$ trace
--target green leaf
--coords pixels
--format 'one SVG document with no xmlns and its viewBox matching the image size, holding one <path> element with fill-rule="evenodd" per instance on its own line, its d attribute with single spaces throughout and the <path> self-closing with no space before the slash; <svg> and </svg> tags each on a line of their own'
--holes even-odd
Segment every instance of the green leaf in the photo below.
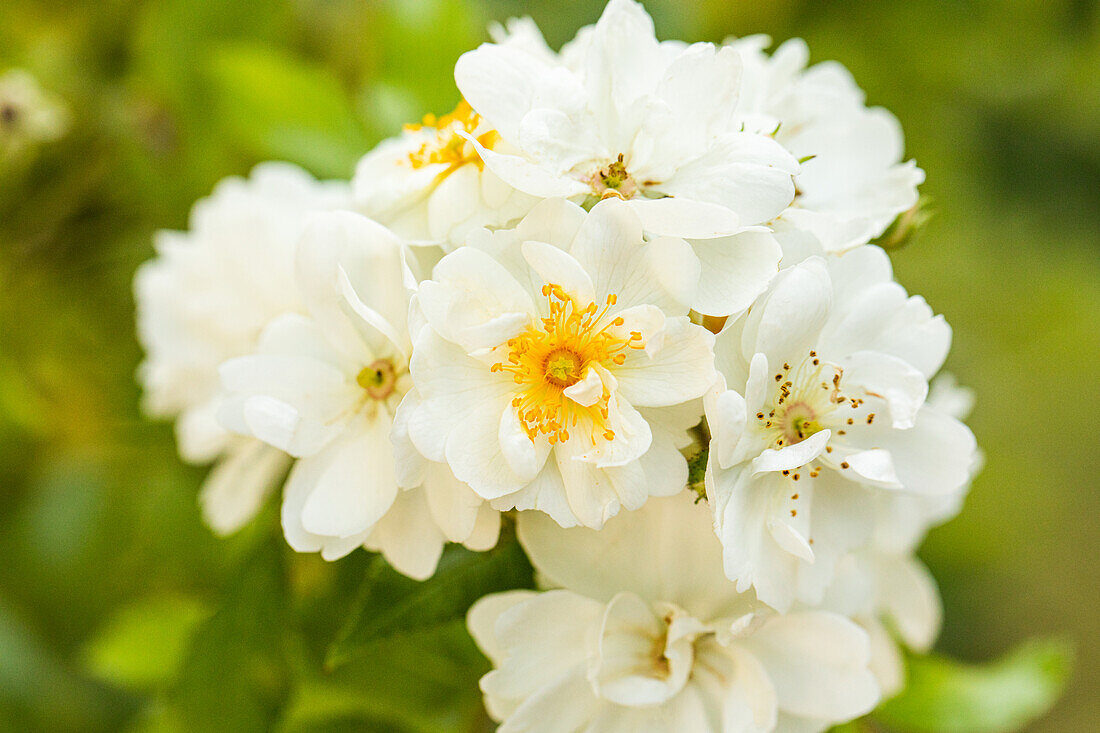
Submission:
<svg viewBox="0 0 1100 733">
<path fill-rule="evenodd" d="M 1057 640 L 1034 640 L 1021 645 L 998 661 L 984 665 L 970 665 L 935 655 L 910 658 L 908 687 L 901 695 L 884 704 L 872 717 L 900 733 L 999 733 L 1018 730 L 1047 712 L 1060 696 L 1072 665 L 1072 649 L 1067 643 Z"/>
<path fill-rule="evenodd" d="M 477 681 L 489 668 L 466 631 L 464 620 L 459 619 L 421 631 L 403 635 L 373 644 L 369 655 L 360 655 L 329 674 L 307 672 L 297 685 L 278 728 L 285 733 L 336 729 L 382 731 L 393 733 L 436 733 L 468 731 L 484 715 Z"/>
<path fill-rule="evenodd" d="M 366 136 L 348 93 L 329 71 L 269 47 L 243 44 L 217 46 L 211 53 L 208 66 L 219 123 L 225 126 L 225 132 L 255 158 L 286 160 L 299 164 L 322 176 L 349 176 L 357 159 L 368 150 Z"/>
<path fill-rule="evenodd" d="M 282 537 L 272 537 L 245 560 L 238 575 L 227 585 L 221 605 L 212 617 L 197 630 L 179 675 L 179 681 L 168 698 L 186 730 L 223 731 L 238 733 L 269 730 L 286 695 L 289 675 L 284 650 L 284 640 L 287 628 L 287 598 L 282 560 Z"/>
<path fill-rule="evenodd" d="M 332 668 L 371 651 L 378 642 L 394 637 L 423 631 L 431 627 L 463 619 L 469 607 L 483 595 L 506 590 L 533 587 L 533 570 L 514 536 L 510 533 L 503 536 L 495 549 L 482 553 L 474 552 L 456 545 L 447 548 L 433 577 L 423 582 L 414 581 L 396 572 L 379 556 L 372 565 L 363 584 L 355 612 L 329 651 L 326 664 Z"/>
<path fill-rule="evenodd" d="M 189 642 L 197 626 L 211 614 L 208 605 L 196 599 L 180 596 L 165 596 L 142 599 L 117 611 L 85 647 L 82 654 L 85 668 L 94 676 L 122 687 L 151 688 L 173 679 L 181 664 Z"/>
</svg>

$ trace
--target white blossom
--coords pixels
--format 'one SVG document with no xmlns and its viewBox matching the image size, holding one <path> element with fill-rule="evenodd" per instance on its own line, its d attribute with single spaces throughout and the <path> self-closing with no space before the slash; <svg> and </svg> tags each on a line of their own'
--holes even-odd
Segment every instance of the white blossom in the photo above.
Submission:
<svg viewBox="0 0 1100 733">
<path fill-rule="evenodd" d="M 579 37 L 558 62 L 532 50 L 533 42 L 486 44 L 460 58 L 454 73 L 460 90 L 471 105 L 513 150 L 497 150 L 478 144 L 474 135 L 466 134 L 489 169 L 516 188 L 538 197 L 619 198 L 626 200 L 642 220 L 646 233 L 700 239 L 727 236 L 772 219 L 795 197 L 791 175 L 798 171 L 796 160 L 769 136 L 739 130 L 735 117 L 741 72 L 740 58 L 736 50 L 656 40 L 651 18 L 633 0 L 611 0 L 598 23 Z"/>
<path fill-rule="evenodd" d="M 746 129 L 769 134 L 802 163 L 795 180 L 796 194 L 793 204 L 773 223 L 783 247 L 794 246 L 800 236 L 808 236 L 827 252 L 840 252 L 865 243 L 881 234 L 900 214 L 918 204 L 917 186 L 924 181 L 924 173 L 911 161 L 903 162 L 904 146 L 901 125 L 887 109 L 865 106 L 865 95 L 842 64 L 826 61 L 807 68 L 809 50 L 800 38 L 781 44 L 770 57 L 764 52 L 771 40 L 764 36 L 753 36 L 731 41 L 728 46 L 740 54 L 743 70 L 737 117 Z"/>
<path fill-rule="evenodd" d="M 499 518 L 444 467 L 427 465 L 411 452 L 394 424 L 400 402 L 412 386 L 407 367 L 410 351 L 408 274 L 401 241 L 383 226 L 352 212 L 337 212 L 313 216 L 297 248 L 295 278 L 306 312 L 281 315 L 265 328 L 254 353 L 224 362 L 219 371 L 227 396 L 218 415 L 233 432 L 252 436 L 297 458 L 285 488 L 282 518 L 287 541 L 299 552 L 319 551 L 327 559 L 337 559 L 361 545 L 381 551 L 397 569 L 418 579 L 432 575 L 446 539 L 466 542 L 481 550 L 496 544 Z"/>
<path fill-rule="evenodd" d="M 706 487 L 724 549 L 727 574 L 743 589 L 753 586 L 762 600 L 784 611 L 795 599 L 818 604 L 840 556 L 866 544 L 874 527 L 873 496 L 941 496 L 956 492 L 967 482 L 975 455 L 974 437 L 963 424 L 925 404 L 928 378 L 939 369 L 949 347 L 950 329 L 918 296 L 910 297 L 892 280 L 888 259 L 879 248 L 868 246 L 828 260 L 814 257 L 782 272 L 747 315 L 728 324 L 715 344 L 721 379 L 706 401 L 712 438 Z"/>
<path fill-rule="evenodd" d="M 457 476 L 499 509 L 536 509 L 550 513 L 563 527 L 579 523 L 596 528 L 622 508 L 637 509 L 649 495 L 667 495 L 684 489 L 688 467 L 679 450 L 689 442 L 686 432 L 702 418 L 698 400 L 714 380 L 712 334 L 688 321 L 687 310 L 673 295 L 691 281 L 683 240 L 666 238 L 645 242 L 640 221 L 632 208 L 620 200 L 601 201 L 589 213 L 563 200 L 545 200 L 514 229 L 485 233 L 442 259 L 416 296 L 428 324 L 417 339 L 410 367 L 421 401 L 409 424 L 410 437 L 421 453 L 435 461 L 446 461 Z"/>
<path fill-rule="evenodd" d="M 317 183 L 308 174 L 289 164 L 269 163 L 257 167 L 249 179 L 232 178 L 222 181 L 210 196 L 193 206 L 187 232 L 161 231 L 156 238 L 157 257 L 141 266 L 135 277 L 138 334 L 147 355 L 137 375 L 144 389 L 143 407 L 151 415 L 175 419 L 179 451 L 185 460 L 196 463 L 217 462 L 201 493 L 205 520 L 219 533 L 233 532 L 252 517 L 287 464 L 284 454 L 255 441 L 231 435 L 218 424 L 216 414 L 222 400 L 217 369 L 224 360 L 252 352 L 263 328 L 279 314 L 301 311 L 302 306 L 292 275 L 293 250 L 309 213 L 349 206 L 350 196 L 346 183 Z"/>
<path fill-rule="evenodd" d="M 879 690 L 869 669 L 870 651 L 867 633 L 839 615 L 818 610 L 778 615 L 723 578 L 720 546 L 709 529 L 708 512 L 685 494 L 651 501 L 642 509 L 614 518 L 599 532 L 583 528 L 563 529 L 536 512 L 519 516 L 519 538 L 541 576 L 555 589 L 542 592 L 518 591 L 490 596 L 475 604 L 467 617 L 470 631 L 495 668 L 481 680 L 487 708 L 504 733 L 694 733 L 819 731 L 869 711 L 878 700 Z"/>
</svg>

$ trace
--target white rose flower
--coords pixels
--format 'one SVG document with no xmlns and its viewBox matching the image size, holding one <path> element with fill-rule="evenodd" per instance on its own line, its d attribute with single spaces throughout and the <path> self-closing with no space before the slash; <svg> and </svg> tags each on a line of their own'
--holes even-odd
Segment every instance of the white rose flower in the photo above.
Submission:
<svg viewBox="0 0 1100 733">
<path fill-rule="evenodd" d="M 483 233 L 439 262 L 431 280 L 422 282 L 417 297 L 428 324 L 420 333 L 410 366 L 421 400 L 408 425 L 412 441 L 428 459 L 448 462 L 455 475 L 498 508 L 540 509 L 567 527 L 578 523 L 597 528 L 622 508 L 637 509 L 649 495 L 667 495 L 684 489 L 688 467 L 679 450 L 690 442 L 686 432 L 702 418 L 698 399 L 714 381 L 712 334 L 688 321 L 687 310 L 671 294 L 691 279 L 682 240 L 643 241 L 640 220 L 625 202 L 608 199 L 588 212 L 563 200 L 544 201 L 514 229 Z"/>
<path fill-rule="evenodd" d="M 614 197 L 626 200 L 642 220 L 646 233 L 700 239 L 728 236 L 776 217 L 795 197 L 791 175 L 798 172 L 797 161 L 769 136 L 741 131 L 735 119 L 741 68 L 738 52 L 705 44 L 659 43 L 652 22 L 642 7 L 631 0 L 611 0 L 596 26 L 582 32 L 558 62 L 532 50 L 533 43 L 485 44 L 459 58 L 455 73 L 460 92 L 515 151 L 490 149 L 466 134 L 488 168 L 516 188 L 538 197 L 601 198 Z"/>
<path fill-rule="evenodd" d="M 774 225 L 783 246 L 800 232 L 810 234 L 827 252 L 839 252 L 861 245 L 882 234 L 898 215 L 918 204 L 917 186 L 924 181 L 924 173 L 912 161 L 902 162 L 904 151 L 902 129 L 896 118 L 886 109 L 865 107 L 865 95 L 842 64 L 827 61 L 807 68 L 809 50 L 800 38 L 783 43 L 770 58 L 763 50 L 772 43 L 766 36 L 751 36 L 728 43 L 740 55 L 743 66 L 741 93 L 738 99 L 737 117 L 748 130 L 769 133 L 802 163 L 795 181 L 797 193 L 793 204 Z"/>
<path fill-rule="evenodd" d="M 889 260 L 879 247 L 867 246 L 828 260 L 814 257 L 782 272 L 747 315 L 728 324 L 717 340 L 716 355 L 722 377 L 707 399 L 707 416 L 712 433 L 706 487 L 724 549 L 727 575 L 743 589 L 754 586 L 761 600 L 783 611 L 796 599 L 813 605 L 820 601 L 839 556 L 866 544 L 874 527 L 873 496 L 942 496 L 956 492 L 967 482 L 976 451 L 973 435 L 961 422 L 925 405 L 928 377 L 939 369 L 949 347 L 950 329 L 919 297 L 909 297 L 891 278 Z"/>
<path fill-rule="evenodd" d="M 253 354 L 226 361 L 219 370 L 227 396 L 219 414 L 224 424 L 235 432 L 250 435 L 297 458 L 287 480 L 282 515 L 287 542 L 299 552 L 320 551 L 324 559 L 336 559 L 363 545 L 381 552 L 396 569 L 417 579 L 432 575 L 446 539 L 461 541 L 478 550 L 495 545 L 499 517 L 443 466 L 431 466 L 412 452 L 403 431 L 404 417 L 394 425 L 400 402 L 410 388 L 407 271 L 399 238 L 381 225 L 352 212 L 336 212 L 314 216 L 300 240 L 295 263 L 295 279 L 305 305 L 305 314 L 280 315 L 265 329 Z"/>
<path fill-rule="evenodd" d="M 220 183 L 211 196 L 193 206 L 188 232 L 163 231 L 156 236 L 157 257 L 138 268 L 134 283 L 139 338 L 147 354 L 137 374 L 144 389 L 144 409 L 153 416 L 175 418 L 179 450 L 184 459 L 197 464 L 218 460 L 200 494 L 206 522 L 219 533 L 233 532 L 253 517 L 288 462 L 284 454 L 257 441 L 230 435 L 215 420 L 221 399 L 217 367 L 225 360 L 252 352 L 262 329 L 277 315 L 302 310 L 292 274 L 293 250 L 309 213 L 348 207 L 351 195 L 345 183 L 319 183 L 302 170 L 288 164 L 270 163 L 256 167 L 249 179 L 231 178 Z"/>
<path fill-rule="evenodd" d="M 613 519 L 600 533 L 582 528 L 564 530 L 537 512 L 519 515 L 519 538 L 542 578 L 560 589 L 543 592 L 518 591 L 488 596 L 477 603 L 468 614 L 468 628 L 495 668 L 480 681 L 488 710 L 502 733 L 695 733 L 820 731 L 868 712 L 879 699 L 878 687 L 869 669 L 869 643 L 866 633 L 845 618 L 829 612 L 809 611 L 780 616 L 737 589 L 723 576 L 720 546 L 709 529 L 709 514 L 686 493 L 652 501 L 642 509 Z"/>
<path fill-rule="evenodd" d="M 390 228 L 412 244 L 427 245 L 438 244 L 448 250 L 462 244 L 468 231 L 485 226 L 499 226 L 521 217 L 537 200 L 517 191 L 485 167 L 472 143 L 461 135 L 470 134 L 484 149 L 494 149 L 502 145 L 499 134 L 488 126 L 463 100 L 452 113 L 439 117 L 427 115 L 420 124 L 407 125 L 399 136 L 382 142 L 359 162 L 353 181 L 357 209 Z"/>
</svg>

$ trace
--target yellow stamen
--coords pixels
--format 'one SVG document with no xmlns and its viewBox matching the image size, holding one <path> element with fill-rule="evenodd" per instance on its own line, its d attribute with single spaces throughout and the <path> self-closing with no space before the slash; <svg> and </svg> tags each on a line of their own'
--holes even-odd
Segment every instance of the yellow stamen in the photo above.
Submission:
<svg viewBox="0 0 1100 733">
<path fill-rule="evenodd" d="M 440 175 L 441 179 L 465 164 L 471 163 L 482 169 L 483 164 L 476 150 L 459 132 L 475 135 L 483 120 L 464 99 L 453 112 L 438 118 L 431 114 L 426 115 L 420 124 L 410 124 L 405 126 L 406 131 L 415 132 L 428 128 L 435 132 L 435 138 L 427 140 L 415 151 L 410 153 L 408 157 L 411 168 L 416 169 L 429 165 L 445 165 L 449 167 Z M 476 137 L 480 145 L 491 150 L 499 141 L 499 134 L 493 129 Z"/>
<path fill-rule="evenodd" d="M 558 284 L 546 284 L 541 293 L 546 297 L 549 315 L 539 319 L 507 343 L 508 358 L 492 365 L 489 371 L 509 373 L 522 390 L 511 400 L 530 439 L 545 434 L 551 444 L 568 441 L 571 434 L 569 428 L 583 421 L 583 427 L 589 427 L 593 444 L 600 435 L 606 440 L 614 440 L 615 434 L 608 425 L 610 392 L 605 385 L 597 399 L 589 406 L 582 405 L 566 396 L 563 391 L 580 382 L 592 365 L 611 366 L 622 365 L 626 359 L 625 349 L 644 349 L 644 337 L 636 330 L 625 337 L 613 330 L 626 324 L 622 317 L 608 318 L 608 310 L 618 302 L 614 294 L 608 296 L 602 308 L 593 302 L 582 306 Z"/>
</svg>

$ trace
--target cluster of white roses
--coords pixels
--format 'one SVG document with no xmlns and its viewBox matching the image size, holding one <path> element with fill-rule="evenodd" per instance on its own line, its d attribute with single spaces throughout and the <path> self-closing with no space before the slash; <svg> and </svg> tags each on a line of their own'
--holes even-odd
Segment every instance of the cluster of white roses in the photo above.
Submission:
<svg viewBox="0 0 1100 733">
<path fill-rule="evenodd" d="M 555 54 L 528 19 L 492 29 L 495 41 L 462 56 L 454 72 L 463 100 L 452 114 L 424 119 L 365 155 L 351 184 L 318 183 L 289 165 L 263 164 L 248 180 L 230 179 L 195 207 L 188 233 L 164 233 L 136 280 L 139 330 L 149 355 L 140 372 L 150 412 L 176 418 L 180 451 L 189 461 L 217 461 L 201 496 L 207 521 L 229 533 L 251 518 L 288 466 L 281 520 L 290 546 L 334 560 L 364 545 L 414 579 L 432 575 L 446 541 L 482 551 L 496 544 L 503 512 L 514 511 L 520 539 L 547 589 L 487 596 L 469 611 L 469 629 L 497 668 L 481 681 L 489 711 L 505 732 L 816 731 L 863 714 L 902 683 L 896 641 L 927 649 L 939 626 L 935 583 L 913 553 L 928 528 L 956 513 L 979 459 L 973 436 L 961 422 L 969 397 L 948 381 L 928 390 L 949 349 L 950 327 L 894 281 L 887 255 L 869 242 L 915 204 L 923 171 L 904 161 L 900 126 L 886 110 L 869 107 L 841 65 L 807 66 L 805 44 L 793 40 L 767 56 L 767 38 L 751 37 L 716 45 L 657 41 L 649 15 L 632 0 L 611 0 L 601 19 Z M 689 487 L 689 460 L 706 468 L 704 485 Z"/>
</svg>

